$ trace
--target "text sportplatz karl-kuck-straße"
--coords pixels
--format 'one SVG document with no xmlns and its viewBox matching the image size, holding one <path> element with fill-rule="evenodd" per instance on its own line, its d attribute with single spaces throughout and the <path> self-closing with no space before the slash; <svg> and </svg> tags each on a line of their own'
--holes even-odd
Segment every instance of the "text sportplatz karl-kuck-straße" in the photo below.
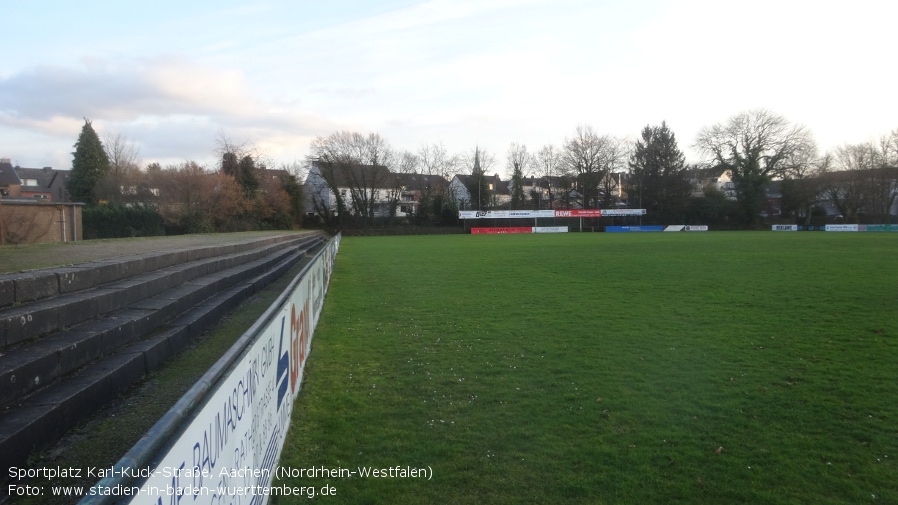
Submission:
<svg viewBox="0 0 898 505">
<path fill-rule="evenodd" d="M 253 495 L 296 494 L 285 491 L 284 486 L 244 486 L 220 485 L 232 479 L 253 480 L 271 483 L 272 477 L 280 479 L 341 479 L 364 478 L 387 479 L 419 479 L 430 480 L 434 474 L 432 468 L 396 465 L 387 467 L 360 466 L 355 468 L 317 466 L 305 468 L 278 467 L 273 470 L 247 467 L 237 468 L 222 467 L 216 474 L 207 469 L 176 467 L 92 467 L 80 468 L 74 467 L 10 468 L 8 474 L 10 478 L 20 482 L 25 481 L 32 485 L 9 484 L 8 495 L 22 495 L 24 490 L 29 495 L 45 495 L 43 487 L 35 486 L 43 480 L 48 482 L 71 479 L 121 479 L 133 482 L 151 478 L 172 478 L 178 485 L 155 488 L 116 484 L 106 489 L 98 485 L 87 489 L 79 488 L 69 491 L 77 495 L 103 495 L 110 494 L 123 496 L 152 495 Z M 328 485 L 319 490 L 315 488 L 302 488 L 302 494 L 311 497 L 316 495 L 336 494 L 336 488 Z M 218 485 L 208 485 L 214 480 L 218 481 Z M 53 488 L 53 494 L 58 494 L 59 488 Z"/>
</svg>

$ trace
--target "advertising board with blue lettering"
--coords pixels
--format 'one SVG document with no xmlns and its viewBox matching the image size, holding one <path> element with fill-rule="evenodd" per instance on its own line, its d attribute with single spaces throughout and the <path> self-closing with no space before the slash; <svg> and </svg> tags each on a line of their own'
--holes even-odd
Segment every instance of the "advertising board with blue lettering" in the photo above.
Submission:
<svg viewBox="0 0 898 505">
<path fill-rule="evenodd" d="M 616 233 L 627 232 L 664 232 L 664 226 L 646 225 L 648 226 L 606 226 L 605 228 L 606 232 L 612 232 Z"/>
<path fill-rule="evenodd" d="M 146 471 L 146 481 L 129 503 L 161 505 L 185 503 L 196 504 L 239 503 L 263 505 L 268 502 L 268 490 L 273 478 L 289 424 L 294 401 L 299 391 L 316 324 L 321 311 L 339 244 L 338 238 L 330 242 L 299 281 L 272 318 L 210 396 L 208 400 L 153 468 Z"/>
</svg>

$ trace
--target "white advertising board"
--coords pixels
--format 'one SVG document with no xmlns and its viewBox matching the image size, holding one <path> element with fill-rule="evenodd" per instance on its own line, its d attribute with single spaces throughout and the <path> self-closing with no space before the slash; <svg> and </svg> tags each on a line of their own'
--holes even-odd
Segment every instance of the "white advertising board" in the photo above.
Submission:
<svg viewBox="0 0 898 505">
<path fill-rule="evenodd" d="M 825 231 L 830 232 L 830 231 L 835 232 L 855 232 L 859 231 L 859 225 L 855 224 L 841 224 L 837 225 L 825 225 Z"/>
<path fill-rule="evenodd" d="M 133 469 L 134 476 L 145 479 L 139 490 L 135 489 L 128 503 L 153 505 L 184 503 L 195 505 L 241 503 L 264 505 L 272 493 L 271 486 L 289 423 L 294 400 L 299 392 L 305 365 L 339 245 L 339 238 L 331 241 L 283 303 L 276 314 L 219 384 L 208 400 L 153 467 Z"/>
<path fill-rule="evenodd" d="M 633 216 L 640 216 L 646 214 L 646 209 L 603 209 L 601 212 L 603 217 Z"/>
<path fill-rule="evenodd" d="M 596 218 L 606 216 L 610 217 L 629 216 L 639 216 L 647 214 L 645 209 L 573 209 L 569 210 L 521 210 L 499 211 L 459 211 L 459 219 L 501 219 L 524 218 L 565 218 L 570 217 L 575 218 L 579 217 Z"/>
<path fill-rule="evenodd" d="M 799 231 L 799 229 L 798 225 L 772 225 L 771 231 Z"/>
</svg>

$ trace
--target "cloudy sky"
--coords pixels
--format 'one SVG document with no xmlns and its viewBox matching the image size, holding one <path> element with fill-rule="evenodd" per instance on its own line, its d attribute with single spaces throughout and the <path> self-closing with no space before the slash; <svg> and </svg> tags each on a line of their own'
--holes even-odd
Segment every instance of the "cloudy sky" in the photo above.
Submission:
<svg viewBox="0 0 898 505">
<path fill-rule="evenodd" d="M 812 130 L 822 150 L 864 141 L 898 128 L 894 27 L 898 3 L 890 0 L 814 1 L 780 0 L 729 1 L 717 0 L 327 0 L 267 0 L 39 1 L 4 2 L 0 74 L 0 155 L 21 166 L 70 169 L 72 149 L 86 117 L 101 134 L 122 134 L 139 148 L 140 163 L 194 160 L 214 166 L 215 139 L 221 132 L 233 140 L 251 140 L 278 164 L 304 159 L 311 139 L 340 130 L 381 133 L 397 149 L 417 150 L 422 144 L 442 142 L 450 152 L 465 152 L 478 145 L 496 155 L 503 173 L 505 152 L 510 142 L 524 143 L 533 151 L 548 143 L 559 145 L 582 123 L 600 132 L 634 139 L 643 126 L 666 120 L 692 162 L 700 158 L 690 147 L 698 130 L 748 109 L 766 108 Z"/>
</svg>

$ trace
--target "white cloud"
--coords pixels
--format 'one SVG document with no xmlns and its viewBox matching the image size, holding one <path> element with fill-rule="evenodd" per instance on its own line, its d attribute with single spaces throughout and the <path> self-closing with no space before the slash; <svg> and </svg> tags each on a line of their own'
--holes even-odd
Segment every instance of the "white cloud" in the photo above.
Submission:
<svg viewBox="0 0 898 505">
<path fill-rule="evenodd" d="M 686 150 L 699 129 L 750 108 L 763 107 L 810 127 L 823 147 L 862 140 L 898 128 L 898 102 L 890 99 L 895 76 L 890 38 L 898 4 L 871 0 L 839 4 L 791 0 L 759 0 L 750 4 L 704 0 L 651 0 L 636 2 L 597 2 L 589 0 L 390 1 L 378 2 L 299 3 L 271 0 L 248 7 L 193 3 L 184 6 L 181 16 L 153 18 L 154 9 L 141 9 L 142 19 L 116 24 L 128 9 L 111 9 L 107 33 L 80 10 L 74 14 L 87 35 L 79 38 L 61 28 L 25 47 L 0 74 L 0 136 L 24 140 L 28 131 L 67 156 L 86 116 L 104 129 L 120 131 L 139 144 L 143 158 L 207 158 L 218 130 L 257 142 L 278 157 L 301 159 L 311 138 L 341 129 L 381 132 L 398 148 L 415 149 L 422 144 L 443 141 L 451 151 L 465 151 L 477 142 L 502 158 L 509 142 L 524 142 L 534 150 L 546 143 L 559 144 L 579 123 L 587 123 L 604 133 L 634 137 L 644 125 L 667 121 Z"/>
<path fill-rule="evenodd" d="M 148 158 L 183 159 L 207 156 L 217 130 L 232 130 L 235 136 L 245 138 L 274 136 L 297 141 L 333 124 L 315 113 L 296 108 L 295 104 L 267 102 L 259 99 L 240 71 L 216 69 L 177 57 L 157 57 L 138 60 L 130 64 L 114 64 L 104 61 L 86 61 L 77 67 L 37 66 L 0 79 L 0 127 L 12 130 L 29 130 L 54 137 L 70 145 L 76 139 L 85 118 L 92 120 L 96 128 L 127 132 L 128 136 L 143 146 L 142 153 Z"/>
</svg>

